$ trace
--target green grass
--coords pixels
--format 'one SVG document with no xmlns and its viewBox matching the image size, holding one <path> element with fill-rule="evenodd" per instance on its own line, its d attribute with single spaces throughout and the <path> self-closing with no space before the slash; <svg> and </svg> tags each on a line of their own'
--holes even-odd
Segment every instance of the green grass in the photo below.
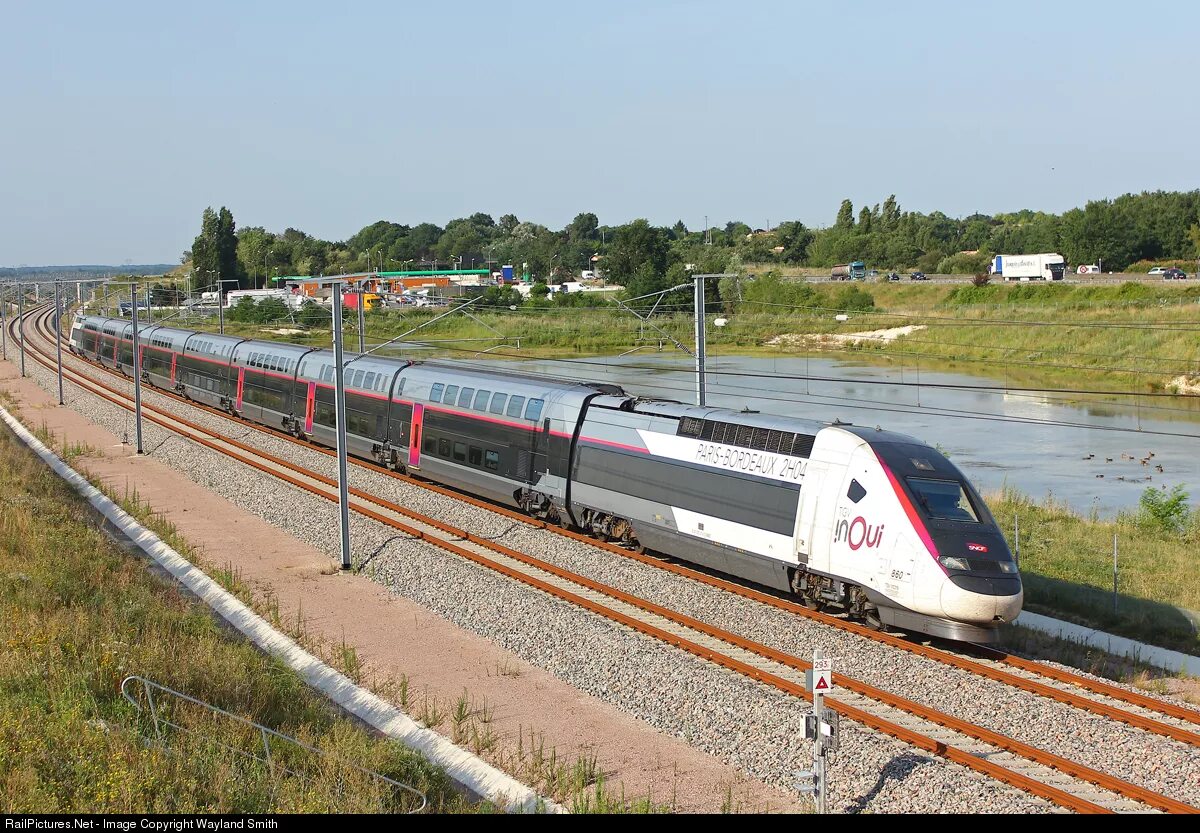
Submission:
<svg viewBox="0 0 1200 833">
<path fill-rule="evenodd" d="M 13 640 L 0 655 L 0 812 L 381 812 L 395 804 L 372 779 L 330 765 L 303 778 L 272 780 L 262 766 L 234 766 L 220 743 L 258 752 L 258 736 L 205 725 L 205 739 L 174 737 L 171 750 L 148 746 L 137 735 L 152 730 L 115 689 L 126 674 L 135 673 L 296 737 L 311 745 L 423 790 L 437 812 L 480 812 L 491 807 L 466 803 L 442 773 L 415 755 L 340 718 L 293 673 L 229 634 L 204 607 L 186 601 L 176 587 L 156 578 L 84 520 L 88 514 L 72 492 L 4 432 L 0 444 L 0 609 L 17 630 L 38 633 L 36 646 Z M 674 808 L 606 784 L 594 755 L 560 756 L 537 731 L 522 729 L 515 749 L 501 745 L 491 705 L 466 693 L 445 703 L 425 692 L 417 703 L 406 679 L 380 678 L 344 640 L 334 643 L 317 639 L 306 626 L 302 612 L 285 622 L 273 594 L 252 588 L 232 563 L 208 566 L 175 526 L 132 490 L 113 495 L 119 505 L 245 603 L 357 683 L 363 684 L 463 747 L 487 759 L 552 798 L 583 813 L 660 813 Z M 19 666 L 57 642 L 73 645 L 70 657 L 56 656 L 45 663 L 52 676 L 43 686 L 20 680 Z M 44 424 L 34 431 L 47 446 L 72 453 L 77 469 L 95 449 L 54 436 Z M 49 584 L 88 598 L 57 611 L 54 598 L 10 592 Z M 310 771 L 320 760 L 308 754 L 292 754 L 288 766 Z M 7 743 L 28 722 L 45 728 L 16 744 Z M 187 706 L 176 712 L 187 724 L 205 722 L 197 710 Z M 91 783 L 95 768 L 112 767 L 99 787 Z M 287 757 L 287 748 L 274 747 L 277 760 Z M 68 560 L 53 557 L 61 549 L 71 553 Z M 11 571 L 32 554 L 22 570 Z"/>
<path fill-rule="evenodd" d="M 1025 608 L 1171 649 L 1200 655 L 1200 641 L 1190 621 L 1178 608 L 1200 611 L 1200 583 L 1196 579 L 1196 554 L 1200 541 L 1200 524 L 1195 520 L 1179 535 L 1154 529 L 1131 514 L 1109 521 L 1086 518 L 1053 501 L 1038 502 L 1008 489 L 1001 494 L 989 496 L 987 503 L 1011 544 L 1013 540 L 1014 516 L 1020 521 L 1020 567 L 1025 586 Z M 1118 589 L 1116 611 L 1113 606 L 1113 538 L 1115 534 L 1118 548 Z"/>
<path fill-rule="evenodd" d="M 272 778 L 262 765 L 237 758 L 219 744 L 252 749 L 256 740 L 229 726 L 211 725 L 193 710 L 176 709 L 175 717 L 202 733 L 195 738 L 176 733 L 165 746 L 148 743 L 141 736 L 153 732 L 146 718 L 121 697 L 118 686 L 126 675 L 137 674 L 299 738 L 343 760 L 350 760 L 426 792 L 435 810 L 471 811 L 441 771 L 397 744 L 370 735 L 343 718 L 290 671 L 223 629 L 204 606 L 192 601 L 112 543 L 89 521 L 86 506 L 49 470 L 4 431 L 0 438 L 0 606 L 5 626 L 0 647 L 0 812 L 380 812 L 408 806 L 352 778 L 346 790 L 334 766 L 319 766 L 305 754 L 291 760 L 308 776 Z"/>
</svg>

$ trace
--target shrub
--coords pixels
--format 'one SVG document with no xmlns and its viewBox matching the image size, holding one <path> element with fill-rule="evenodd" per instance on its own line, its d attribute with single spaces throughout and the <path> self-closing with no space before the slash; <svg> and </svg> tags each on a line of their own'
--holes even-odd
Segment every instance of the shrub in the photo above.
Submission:
<svg viewBox="0 0 1200 833">
<path fill-rule="evenodd" d="M 842 288 L 834 297 L 833 304 L 835 308 L 847 311 L 864 311 L 874 309 L 875 306 L 873 296 L 858 287 L 851 286 Z"/>
<path fill-rule="evenodd" d="M 990 276 L 985 272 L 979 272 L 973 276 L 972 284 L 977 287 L 982 287 L 988 285 L 990 282 Z"/>
<path fill-rule="evenodd" d="M 1138 520 L 1145 526 L 1168 533 L 1180 533 L 1188 523 L 1190 512 L 1188 505 L 1189 496 L 1181 484 L 1177 484 L 1168 492 L 1165 486 L 1161 488 L 1148 487 L 1141 496 Z"/>
</svg>

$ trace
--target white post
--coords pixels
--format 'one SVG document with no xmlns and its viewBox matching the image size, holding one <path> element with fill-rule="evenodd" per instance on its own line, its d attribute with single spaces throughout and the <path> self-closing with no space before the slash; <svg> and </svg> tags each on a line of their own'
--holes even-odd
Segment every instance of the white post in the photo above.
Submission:
<svg viewBox="0 0 1200 833">
<path fill-rule="evenodd" d="M 698 406 L 705 406 L 705 345 L 706 341 L 705 332 L 705 293 L 703 276 L 695 276 L 694 281 L 695 329 L 696 394 Z"/>
<path fill-rule="evenodd" d="M 351 567 L 348 492 L 347 450 L 343 349 L 342 318 L 342 286 L 340 281 L 335 281 L 332 286 L 333 337 L 335 368 L 335 412 L 338 466 L 340 547 L 341 568 L 348 571 Z"/>
</svg>

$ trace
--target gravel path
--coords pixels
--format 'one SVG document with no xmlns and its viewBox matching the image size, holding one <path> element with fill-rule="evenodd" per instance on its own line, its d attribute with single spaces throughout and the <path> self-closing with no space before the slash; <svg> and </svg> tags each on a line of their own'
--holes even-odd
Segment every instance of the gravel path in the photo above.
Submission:
<svg viewBox="0 0 1200 833">
<path fill-rule="evenodd" d="M 370 556 L 368 569 L 376 579 L 466 628 L 486 636 L 571 683 L 771 783 L 788 785 L 795 771 L 809 768 L 809 746 L 795 741 L 796 727 L 808 705 L 664 646 L 418 542 L 397 538 L 395 530 L 357 517 L 353 522 L 356 550 Z M 352 482 L 367 489 L 548 560 L 803 657 L 819 646 L 841 658 L 837 666 L 867 682 L 921 699 L 934 706 L 1192 803 L 1200 799 L 1200 758 L 1188 747 L 1100 719 L 899 651 L 548 533 L 353 466 Z M 832 767 L 833 808 L 874 812 L 962 810 L 1017 812 L 1048 809 L 1049 804 L 847 723 L 843 745 Z M 334 506 L 176 438 L 150 424 L 145 431 L 146 449 L 197 481 L 331 554 L 336 552 L 336 510 Z M 248 429 L 231 435 L 332 476 L 333 460 Z M 131 420 L 121 410 L 68 388 L 68 403 L 119 435 Z M 188 418 L 225 433 L 230 422 L 188 409 Z M 183 407 L 145 390 L 146 401 L 181 413 Z M 34 365 L 33 372 L 45 387 L 53 383 L 53 375 Z M 112 377 L 93 369 L 88 373 L 112 383 Z"/>
</svg>

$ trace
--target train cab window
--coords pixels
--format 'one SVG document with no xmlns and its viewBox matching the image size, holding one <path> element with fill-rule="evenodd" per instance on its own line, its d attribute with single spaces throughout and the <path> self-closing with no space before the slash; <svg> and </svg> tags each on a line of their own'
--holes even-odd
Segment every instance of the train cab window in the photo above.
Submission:
<svg viewBox="0 0 1200 833">
<path fill-rule="evenodd" d="M 438 440 L 438 455 L 444 457 L 449 458 L 451 453 L 451 445 L 449 440 L 443 438 Z"/>
<path fill-rule="evenodd" d="M 980 523 L 978 512 L 960 483 L 953 481 L 910 477 L 906 480 L 917 497 L 919 503 L 932 518 Z"/>
<path fill-rule="evenodd" d="M 490 407 L 490 412 L 501 416 L 504 412 L 507 400 L 507 394 L 501 393 L 495 393 L 492 397 Z"/>
<path fill-rule="evenodd" d="M 482 449 L 470 445 L 468 455 L 468 461 L 471 465 L 478 466 L 482 465 Z"/>
<path fill-rule="evenodd" d="M 510 398 L 506 414 L 512 418 L 520 418 L 525 402 L 525 396 L 513 396 Z"/>
<path fill-rule="evenodd" d="M 858 503 L 867 493 L 865 489 L 856 479 L 852 479 L 847 492 L 847 497 L 854 503 Z"/>
<path fill-rule="evenodd" d="M 445 385 L 442 383 L 435 383 L 432 387 L 429 397 L 430 401 L 435 402 L 440 402 Z"/>
<path fill-rule="evenodd" d="M 479 390 L 475 396 L 472 408 L 478 411 L 486 411 L 488 406 L 488 402 L 491 395 L 491 391 Z"/>
<path fill-rule="evenodd" d="M 488 470 L 493 471 L 497 471 L 499 466 L 499 455 L 497 451 L 487 450 L 484 457 L 484 467 Z"/>
<path fill-rule="evenodd" d="M 456 399 L 459 389 L 458 385 L 449 385 L 446 389 L 444 398 L 442 400 L 443 403 L 449 405 L 455 405 Z"/>
<path fill-rule="evenodd" d="M 453 460 L 461 462 L 465 462 L 467 457 L 467 447 L 466 443 L 460 442 L 455 442 L 453 449 Z"/>
<path fill-rule="evenodd" d="M 464 408 L 470 408 L 475 389 L 468 387 L 464 387 L 461 391 L 457 402 L 458 406 Z"/>
<path fill-rule="evenodd" d="M 540 399 L 530 399 L 524 414 L 525 419 L 536 422 L 540 417 L 544 401 Z"/>
</svg>

